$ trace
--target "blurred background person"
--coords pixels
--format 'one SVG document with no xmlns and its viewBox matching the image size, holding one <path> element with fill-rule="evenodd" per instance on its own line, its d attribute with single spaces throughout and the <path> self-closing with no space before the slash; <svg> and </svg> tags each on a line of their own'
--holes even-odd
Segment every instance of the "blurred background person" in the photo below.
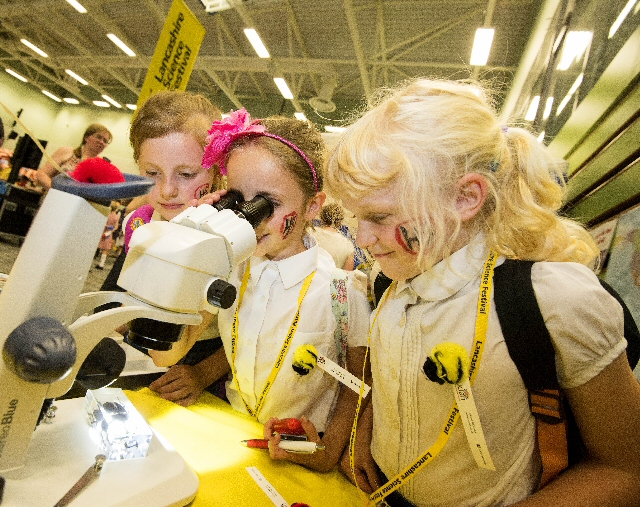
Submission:
<svg viewBox="0 0 640 507">
<path fill-rule="evenodd" d="M 336 203 L 329 203 L 322 208 L 319 214 L 320 225 L 316 225 L 312 231 L 313 237 L 317 240 L 318 244 L 332 256 L 337 267 L 350 271 L 354 269 L 354 259 L 355 249 L 352 242 L 340 232 L 340 227 L 344 218 L 344 210 L 340 204 Z"/>
<path fill-rule="evenodd" d="M 103 125 L 95 123 L 90 125 L 84 133 L 81 144 L 76 148 L 69 146 L 64 146 L 57 149 L 53 154 L 51 158 L 59 165 L 63 172 L 68 172 L 73 171 L 78 164 L 85 159 L 92 158 L 99 156 L 106 147 L 112 140 L 112 133 Z M 51 186 L 51 179 L 61 172 L 54 167 L 49 160 L 37 171 L 37 179 L 39 184 L 48 190 Z"/>
</svg>

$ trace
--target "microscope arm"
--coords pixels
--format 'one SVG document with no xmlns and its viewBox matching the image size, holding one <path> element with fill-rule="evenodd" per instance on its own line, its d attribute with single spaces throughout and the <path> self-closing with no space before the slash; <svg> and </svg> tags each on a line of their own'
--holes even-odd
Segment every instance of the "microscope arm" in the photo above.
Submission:
<svg viewBox="0 0 640 507">
<path fill-rule="evenodd" d="M 48 398 L 56 398 L 66 393 L 71 387 L 82 364 L 87 356 L 103 337 L 109 334 L 116 328 L 137 318 L 144 318 L 176 324 L 197 325 L 202 321 L 201 314 L 176 313 L 146 304 L 125 293 L 116 293 L 121 297 L 117 298 L 124 306 L 107 310 L 91 315 L 80 318 L 68 328 L 75 340 L 77 351 L 77 359 L 69 375 L 62 379 L 51 384 L 46 396 Z M 98 304 L 113 302 L 109 297 L 107 300 Z"/>
</svg>

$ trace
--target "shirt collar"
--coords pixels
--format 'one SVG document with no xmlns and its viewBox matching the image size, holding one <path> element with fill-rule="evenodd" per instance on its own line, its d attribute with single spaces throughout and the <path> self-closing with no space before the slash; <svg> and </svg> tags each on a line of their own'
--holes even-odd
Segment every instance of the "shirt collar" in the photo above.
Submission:
<svg viewBox="0 0 640 507">
<path fill-rule="evenodd" d="M 272 261 L 265 257 L 251 257 L 251 278 L 256 280 L 256 284 L 259 283 L 260 278 L 264 272 L 268 267 L 272 267 L 278 270 L 285 289 L 289 289 L 301 282 L 316 269 L 319 253 L 317 241 L 308 235 L 304 237 L 304 244 L 307 249 L 300 253 L 279 261 Z"/>
<path fill-rule="evenodd" d="M 477 277 L 481 270 L 488 254 L 484 234 L 480 233 L 473 238 L 469 244 L 452 254 L 448 259 L 444 259 L 434 266 L 431 271 L 422 273 L 413 279 L 397 282 L 396 295 L 405 290 L 413 291 L 424 300 L 429 301 L 443 300 L 455 294 Z"/>
</svg>

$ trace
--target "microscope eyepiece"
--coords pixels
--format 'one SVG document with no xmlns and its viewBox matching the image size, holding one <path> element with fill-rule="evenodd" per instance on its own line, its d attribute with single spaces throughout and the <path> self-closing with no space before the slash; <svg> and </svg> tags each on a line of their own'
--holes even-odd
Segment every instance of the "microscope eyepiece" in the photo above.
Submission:
<svg viewBox="0 0 640 507">
<path fill-rule="evenodd" d="M 257 195 L 250 201 L 243 202 L 236 209 L 236 213 L 241 217 L 247 220 L 251 224 L 254 229 L 265 219 L 272 215 L 274 210 L 273 203 L 267 198 L 261 195 Z"/>
<path fill-rule="evenodd" d="M 219 201 L 213 203 L 213 207 L 220 211 L 224 209 L 236 209 L 243 200 L 243 197 L 241 193 L 233 190 L 229 190 L 225 195 L 221 197 Z"/>
</svg>

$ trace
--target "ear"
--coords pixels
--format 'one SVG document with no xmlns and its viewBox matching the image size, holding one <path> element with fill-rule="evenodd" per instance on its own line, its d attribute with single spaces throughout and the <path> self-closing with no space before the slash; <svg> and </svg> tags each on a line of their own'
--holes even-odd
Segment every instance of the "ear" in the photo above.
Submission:
<svg viewBox="0 0 640 507">
<path fill-rule="evenodd" d="M 307 205 L 307 210 L 305 216 L 306 221 L 311 222 L 317 215 L 320 211 L 326 200 L 326 193 L 322 192 L 317 192 L 315 196 L 310 199 Z"/>
<path fill-rule="evenodd" d="M 456 186 L 457 191 L 456 196 L 456 208 L 460 215 L 461 221 L 466 221 L 474 218 L 481 209 L 488 195 L 488 184 L 485 178 L 481 175 L 477 173 L 470 173 L 463 176 L 457 181 Z"/>
</svg>

